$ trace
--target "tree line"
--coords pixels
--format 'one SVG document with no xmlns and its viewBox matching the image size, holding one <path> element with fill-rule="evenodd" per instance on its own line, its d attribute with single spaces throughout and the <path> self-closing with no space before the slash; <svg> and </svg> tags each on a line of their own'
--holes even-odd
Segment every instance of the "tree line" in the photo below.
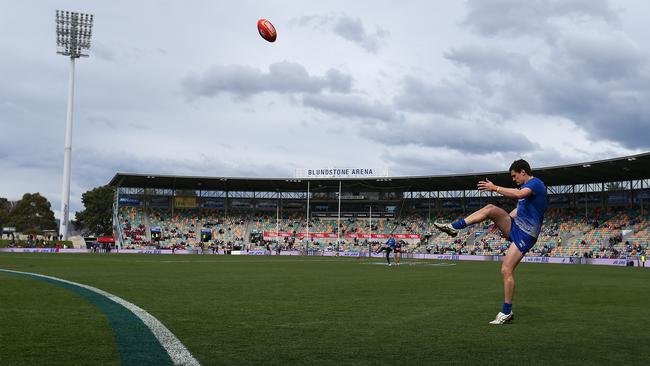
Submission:
<svg viewBox="0 0 650 366">
<path fill-rule="evenodd" d="M 19 201 L 10 201 L 6 198 L 0 196 L 0 228 L 9 227 L 15 227 L 17 232 L 25 234 L 42 234 L 47 230 L 58 230 L 58 226 L 49 201 L 39 193 L 25 193 Z M 112 210 L 115 188 L 107 186 L 100 186 L 85 192 L 82 196 L 83 210 L 77 212 L 72 223 L 75 229 L 80 230 L 84 236 L 99 236 L 112 235 Z"/>
</svg>

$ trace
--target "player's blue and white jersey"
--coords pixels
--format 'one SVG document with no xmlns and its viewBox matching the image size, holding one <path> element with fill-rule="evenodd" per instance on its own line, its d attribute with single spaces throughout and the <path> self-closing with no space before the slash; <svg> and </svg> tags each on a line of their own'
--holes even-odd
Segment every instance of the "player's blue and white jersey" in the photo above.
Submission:
<svg viewBox="0 0 650 366">
<path fill-rule="evenodd" d="M 540 232 L 544 217 L 547 207 L 546 188 L 543 182 L 538 178 L 534 177 L 520 187 L 519 189 L 527 188 L 531 189 L 532 193 L 531 195 L 518 201 L 517 214 L 514 220 L 518 227 L 524 232 L 532 237 L 537 238 Z"/>
<path fill-rule="evenodd" d="M 394 238 L 389 238 L 387 242 L 386 241 L 386 245 L 394 249 L 396 245 L 396 242 Z"/>
</svg>

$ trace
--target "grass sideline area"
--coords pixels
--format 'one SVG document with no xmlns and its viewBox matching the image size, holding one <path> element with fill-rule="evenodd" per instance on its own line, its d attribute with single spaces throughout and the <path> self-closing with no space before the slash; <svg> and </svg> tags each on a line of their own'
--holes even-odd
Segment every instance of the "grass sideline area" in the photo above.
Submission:
<svg viewBox="0 0 650 366">
<path fill-rule="evenodd" d="M 139 255 L 0 253 L 0 268 L 50 275 L 100 288 L 142 307 L 166 325 L 203 365 L 241 364 L 305 365 L 494 364 L 647 364 L 650 339 L 650 270 L 626 267 L 522 263 L 516 272 L 517 290 L 514 306 L 515 322 L 502 327 L 488 325 L 500 309 L 503 294 L 498 262 L 453 262 L 453 266 L 422 265 L 384 266 L 377 260 L 313 257 L 182 256 Z M 118 365 L 120 360 L 114 334 L 103 314 L 82 298 L 65 289 L 39 281 L 0 272 L 0 365 L 80 365 L 89 364 Z"/>
</svg>

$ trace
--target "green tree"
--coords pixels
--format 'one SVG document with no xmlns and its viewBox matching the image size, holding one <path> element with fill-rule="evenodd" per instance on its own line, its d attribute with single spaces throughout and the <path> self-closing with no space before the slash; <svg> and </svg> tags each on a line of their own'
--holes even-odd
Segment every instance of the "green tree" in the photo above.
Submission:
<svg viewBox="0 0 650 366">
<path fill-rule="evenodd" d="M 9 221 L 11 210 L 11 204 L 6 198 L 2 197 L 0 197 L 0 229 L 3 227 L 7 226 L 7 225 Z"/>
<path fill-rule="evenodd" d="M 84 210 L 76 213 L 74 224 L 76 228 L 81 229 L 84 235 L 97 235 L 99 236 L 112 234 L 112 209 L 115 192 L 114 188 L 109 186 L 101 186 L 85 192 L 82 196 L 82 201 L 84 205 Z"/>
<path fill-rule="evenodd" d="M 31 231 L 40 233 L 44 230 L 57 230 L 57 224 L 49 201 L 39 193 L 26 193 L 16 204 L 10 214 L 9 224 L 16 227 L 16 230 L 20 232 L 27 232 Z"/>
</svg>

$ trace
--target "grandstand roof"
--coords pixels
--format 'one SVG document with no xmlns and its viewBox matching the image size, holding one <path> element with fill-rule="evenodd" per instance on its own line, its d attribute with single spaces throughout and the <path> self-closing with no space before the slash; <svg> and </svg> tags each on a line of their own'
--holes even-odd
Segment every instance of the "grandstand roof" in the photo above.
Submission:
<svg viewBox="0 0 650 366">
<path fill-rule="evenodd" d="M 312 191 L 337 191 L 340 180 L 345 191 L 353 190 L 361 192 L 376 191 L 443 191 L 476 189 L 477 181 L 487 178 L 496 184 L 504 186 L 512 186 L 513 184 L 507 171 L 446 175 L 363 178 L 334 178 L 318 179 L 270 178 L 218 177 L 117 173 L 108 185 L 119 187 L 155 188 L 170 189 L 228 191 L 255 191 L 259 192 L 278 191 L 305 191 L 309 180 Z M 547 186 L 595 183 L 650 179 L 650 152 L 625 157 L 581 163 L 533 169 L 533 175 L 543 180 Z"/>
</svg>

